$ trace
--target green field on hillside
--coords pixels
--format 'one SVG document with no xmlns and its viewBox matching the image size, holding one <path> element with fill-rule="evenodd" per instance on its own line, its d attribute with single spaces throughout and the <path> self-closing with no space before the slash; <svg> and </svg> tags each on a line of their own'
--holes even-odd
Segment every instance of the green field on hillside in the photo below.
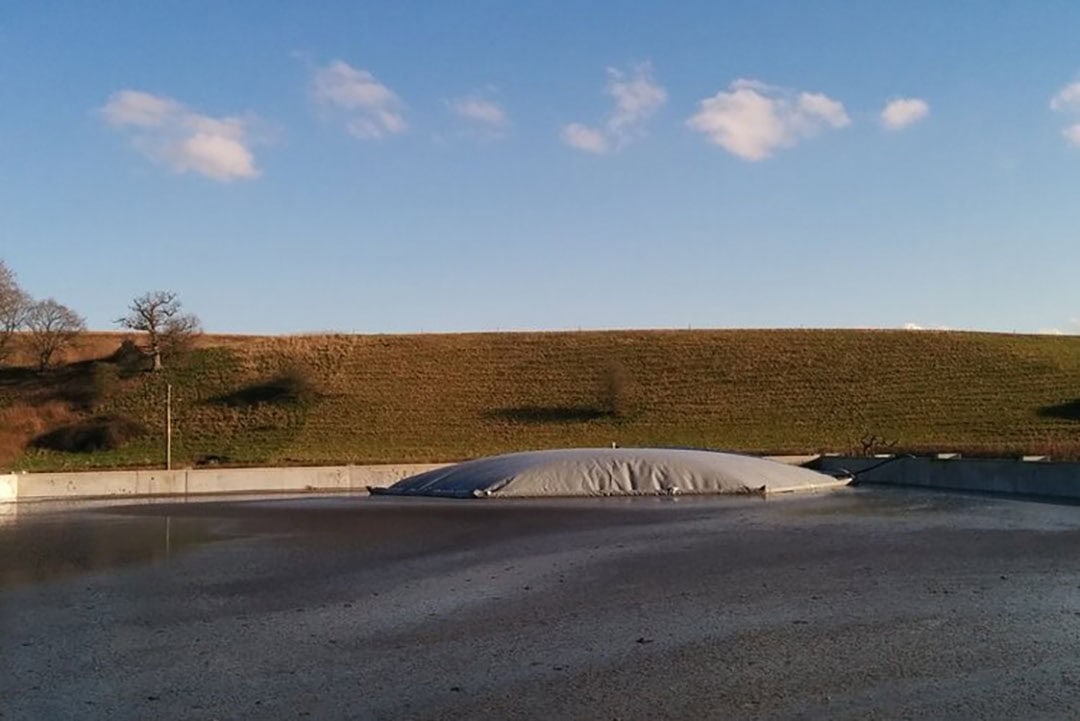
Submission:
<svg viewBox="0 0 1080 721">
<path fill-rule="evenodd" d="M 1041 453 L 1074 458 L 1080 451 L 1080 338 L 949 332 L 810 330 L 641 331 L 211 338 L 160 373 L 125 372 L 116 362 L 84 360 L 42 376 L 25 368 L 0 369 L 0 431 L 6 433 L 6 467 L 31 470 L 158 465 L 163 459 L 165 384 L 174 388 L 174 458 L 177 464 L 297 464 L 455 460 L 511 450 L 568 446 L 671 445 L 789 453 L 861 450 L 860 439 L 872 434 L 908 451 L 949 450 L 989 454 Z M 39 447 L 48 435 L 104 417 L 138 427 L 113 450 L 68 452 Z M 118 337 L 97 342 L 98 349 L 121 342 Z"/>
</svg>

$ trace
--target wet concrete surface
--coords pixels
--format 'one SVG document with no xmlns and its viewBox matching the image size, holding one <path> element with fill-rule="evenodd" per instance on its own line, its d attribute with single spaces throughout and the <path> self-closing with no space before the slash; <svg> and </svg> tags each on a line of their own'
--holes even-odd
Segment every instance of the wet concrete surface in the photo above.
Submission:
<svg viewBox="0 0 1080 721">
<path fill-rule="evenodd" d="M 1080 718 L 1080 507 L 928 492 L 850 488 L 828 494 L 778 499 L 665 499 L 562 501 L 447 501 L 349 497 L 45 508 L 0 518 L 0 718 L 223 719 L 308 718 L 529 719 Z"/>
</svg>

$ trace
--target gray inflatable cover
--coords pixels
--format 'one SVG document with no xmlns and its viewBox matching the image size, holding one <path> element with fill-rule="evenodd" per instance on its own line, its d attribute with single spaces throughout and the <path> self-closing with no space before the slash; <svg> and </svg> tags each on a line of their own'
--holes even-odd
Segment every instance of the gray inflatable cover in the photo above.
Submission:
<svg viewBox="0 0 1080 721">
<path fill-rule="evenodd" d="M 522 452 L 479 459 L 437 469 L 406 478 L 387 488 L 373 488 L 371 492 L 395 495 L 465 498 L 474 497 L 522 497 L 762 493 L 812 489 L 839 485 L 833 477 L 800 467 L 755 457 L 698 450 L 643 448 L 644 449 L 571 449 Z"/>
</svg>

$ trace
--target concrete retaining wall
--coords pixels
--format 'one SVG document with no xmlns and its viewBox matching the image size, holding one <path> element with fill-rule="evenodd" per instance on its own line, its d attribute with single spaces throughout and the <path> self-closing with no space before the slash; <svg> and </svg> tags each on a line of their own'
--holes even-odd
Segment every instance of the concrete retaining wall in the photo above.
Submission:
<svg viewBox="0 0 1080 721">
<path fill-rule="evenodd" d="M 913 457 L 899 457 L 895 459 L 823 456 L 812 464 L 814 468 L 826 472 L 846 470 L 856 473 L 858 482 L 984 492 L 1067 499 L 1080 499 L 1080 462 L 1029 461 L 1010 459 L 988 459 Z"/>
<path fill-rule="evenodd" d="M 229 493 L 256 493 L 322 491 L 359 491 L 371 486 L 387 486 L 405 477 L 447 465 L 443 464 L 388 464 L 378 465 L 271 468 L 207 468 L 167 471 L 161 470 L 49 473 L 0 475 L 0 501 L 94 498 Z M 771 459 L 795 465 L 803 465 L 817 456 L 778 456 Z"/>
<path fill-rule="evenodd" d="M 209 469 L 55 473 L 0 475 L 0 502 L 9 501 L 132 496 L 321 491 L 359 491 L 371 486 L 385 486 L 410 475 L 440 467 L 444 464 L 393 464 L 389 465 L 276 468 Z"/>
<path fill-rule="evenodd" d="M 0 503 L 17 500 L 17 476 L 13 475 L 6 475 L 0 474 Z"/>
</svg>

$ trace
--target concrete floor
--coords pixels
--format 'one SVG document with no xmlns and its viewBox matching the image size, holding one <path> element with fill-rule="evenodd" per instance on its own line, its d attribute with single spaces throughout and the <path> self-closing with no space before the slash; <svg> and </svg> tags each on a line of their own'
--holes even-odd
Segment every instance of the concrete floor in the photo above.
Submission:
<svg viewBox="0 0 1080 721">
<path fill-rule="evenodd" d="M 415 718 L 442 719 L 1074 718 L 1080 716 L 1080 508 L 941 493 L 853 489 L 777 500 L 721 499 L 554 501 L 432 501 L 351 497 L 33 509 L 0 520 L 0 719 L 106 718 L 117 719 Z"/>
</svg>

